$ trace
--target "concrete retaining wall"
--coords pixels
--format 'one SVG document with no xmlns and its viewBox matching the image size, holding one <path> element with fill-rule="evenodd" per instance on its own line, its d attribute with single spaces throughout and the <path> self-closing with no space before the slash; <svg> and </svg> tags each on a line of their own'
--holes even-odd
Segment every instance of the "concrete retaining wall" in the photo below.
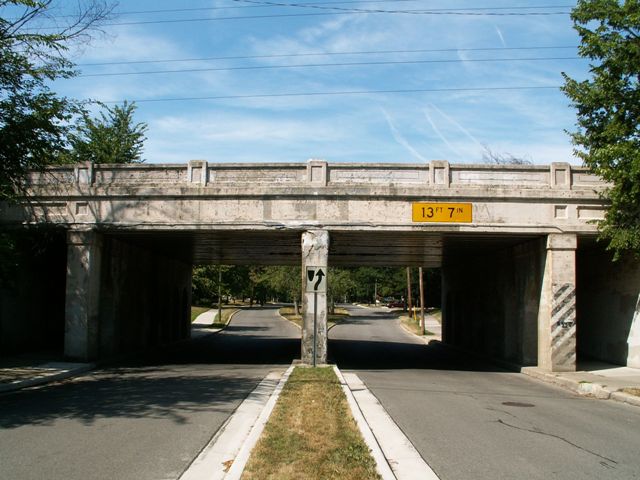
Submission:
<svg viewBox="0 0 640 480">
<path fill-rule="evenodd" d="M 43 349 L 62 352 L 64 340 L 66 253 L 66 238 L 64 232 L 48 231 L 50 232 L 35 232 L 13 233 L 16 244 L 16 255 L 2 260 L 7 263 L 2 266 L 9 281 L 0 290 L 0 356 Z"/>
<path fill-rule="evenodd" d="M 617 364 L 640 368 L 640 325 L 637 318 L 638 302 L 640 290 L 640 262 L 628 258 L 615 263 L 611 262 L 611 255 L 595 245 L 590 248 L 579 249 L 577 257 L 578 293 L 577 299 L 578 327 L 578 354 L 582 357 L 595 359 Z"/>
<path fill-rule="evenodd" d="M 191 265 L 156 253 L 113 237 L 105 236 L 102 259 L 99 332 L 99 357 L 107 357 L 115 354 L 134 351 L 145 347 L 168 343 L 186 338 L 190 335 L 191 275 Z"/>
<path fill-rule="evenodd" d="M 535 240 L 523 244 L 497 251 L 486 251 L 478 249 L 475 254 L 447 260 L 443 266 L 443 309 L 444 341 L 480 353 L 525 365 L 537 365 L 537 318 L 545 259 L 544 240 Z"/>
</svg>

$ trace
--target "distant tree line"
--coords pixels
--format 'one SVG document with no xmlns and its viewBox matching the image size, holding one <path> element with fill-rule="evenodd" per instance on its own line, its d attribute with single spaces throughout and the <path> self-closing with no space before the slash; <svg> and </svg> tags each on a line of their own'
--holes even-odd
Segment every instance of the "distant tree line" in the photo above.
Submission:
<svg viewBox="0 0 640 480">
<path fill-rule="evenodd" d="M 271 267 L 241 266 L 219 266 L 205 265 L 194 267 L 192 285 L 192 301 L 194 305 L 205 306 L 213 306 L 217 304 L 219 286 L 222 297 L 222 303 L 226 303 L 233 299 L 247 301 L 252 304 L 270 301 L 292 303 L 300 306 L 302 289 L 301 267 L 279 266 Z M 355 267 L 351 268 L 330 268 L 328 278 L 329 304 L 352 302 L 373 303 L 377 300 L 385 304 L 385 299 L 393 298 L 399 300 L 408 296 L 406 269 L 402 267 Z M 438 269 L 424 269 L 424 280 L 426 287 L 426 298 L 425 302 L 427 306 L 440 306 L 440 274 Z M 412 270 L 412 298 L 419 299 L 418 284 L 418 268 Z"/>
</svg>

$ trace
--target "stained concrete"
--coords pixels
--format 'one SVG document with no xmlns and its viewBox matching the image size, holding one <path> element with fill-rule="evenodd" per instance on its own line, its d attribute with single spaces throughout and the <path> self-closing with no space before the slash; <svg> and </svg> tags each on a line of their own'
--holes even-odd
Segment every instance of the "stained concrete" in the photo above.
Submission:
<svg viewBox="0 0 640 480">
<path fill-rule="evenodd" d="M 545 259 L 543 239 L 532 239 L 516 245 L 487 244 L 475 250 L 471 248 L 446 258 L 442 269 L 443 287 L 442 305 L 443 313 L 443 340 L 451 344 L 524 365 L 537 365 L 537 319 L 540 308 L 540 298 Z"/>
<path fill-rule="evenodd" d="M 605 251 L 602 245 L 585 242 L 584 249 L 578 250 L 577 259 L 578 283 L 580 287 L 578 298 L 578 355 L 616 364 L 640 368 L 640 321 L 639 317 L 640 267 L 638 260 L 631 258 L 625 258 L 613 263 L 611 254 Z"/>
</svg>

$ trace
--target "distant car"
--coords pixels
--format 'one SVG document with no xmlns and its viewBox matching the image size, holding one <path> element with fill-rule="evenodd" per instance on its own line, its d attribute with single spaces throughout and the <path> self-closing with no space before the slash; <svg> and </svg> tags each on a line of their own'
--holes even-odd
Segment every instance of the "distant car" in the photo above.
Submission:
<svg viewBox="0 0 640 480">
<path fill-rule="evenodd" d="M 404 308 L 405 305 L 403 301 L 394 300 L 394 301 L 389 302 L 387 305 L 388 308 Z"/>
</svg>

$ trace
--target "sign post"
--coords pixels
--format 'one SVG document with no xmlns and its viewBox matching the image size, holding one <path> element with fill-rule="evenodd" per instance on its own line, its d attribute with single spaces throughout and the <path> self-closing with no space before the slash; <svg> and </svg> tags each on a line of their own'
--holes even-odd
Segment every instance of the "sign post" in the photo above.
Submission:
<svg viewBox="0 0 640 480">
<path fill-rule="evenodd" d="M 317 363 L 317 301 L 318 293 L 325 293 L 327 288 L 326 271 L 325 273 L 326 268 L 318 266 L 306 266 L 306 292 L 314 294 L 313 328 L 313 367 L 316 367 Z"/>
</svg>

